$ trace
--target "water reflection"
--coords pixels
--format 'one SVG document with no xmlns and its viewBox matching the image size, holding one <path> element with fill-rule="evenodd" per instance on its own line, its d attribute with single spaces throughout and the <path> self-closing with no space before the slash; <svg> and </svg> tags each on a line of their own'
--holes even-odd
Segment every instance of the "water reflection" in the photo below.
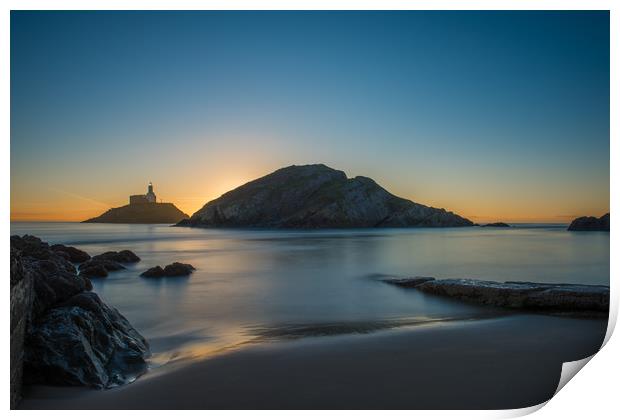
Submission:
<svg viewBox="0 0 620 420">
<path fill-rule="evenodd" d="M 414 327 L 420 323 L 499 316 L 497 310 L 469 305 L 387 285 L 377 280 L 386 277 L 424 275 L 440 278 L 465 277 L 499 281 L 529 281 L 567 283 L 609 284 L 609 233 L 593 232 L 578 235 L 565 231 L 565 226 L 525 227 L 510 229 L 476 228 L 439 229 L 376 229 L 314 231 L 208 230 L 170 227 L 166 225 L 108 225 L 65 223 L 12 223 L 12 233 L 37 235 L 49 242 L 75 245 L 93 255 L 110 250 L 132 249 L 142 260 L 93 283 L 95 290 L 110 304 L 118 308 L 151 343 L 156 365 L 180 358 L 206 356 L 258 341 L 346 333 L 367 333 L 387 328 Z M 176 279 L 145 279 L 138 275 L 155 264 L 163 266 L 176 261 L 192 264 L 198 270 L 190 276 Z"/>
</svg>

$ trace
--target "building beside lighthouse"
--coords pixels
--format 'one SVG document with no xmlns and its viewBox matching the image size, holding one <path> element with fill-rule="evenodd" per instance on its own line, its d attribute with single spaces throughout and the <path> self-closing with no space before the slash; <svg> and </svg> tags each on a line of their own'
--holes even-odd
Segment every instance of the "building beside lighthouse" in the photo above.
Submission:
<svg viewBox="0 0 620 420">
<path fill-rule="evenodd" d="M 139 204 L 156 203 L 156 196 L 153 190 L 153 186 L 150 181 L 148 185 L 147 193 L 143 195 L 131 195 L 129 198 L 129 204 Z"/>
</svg>

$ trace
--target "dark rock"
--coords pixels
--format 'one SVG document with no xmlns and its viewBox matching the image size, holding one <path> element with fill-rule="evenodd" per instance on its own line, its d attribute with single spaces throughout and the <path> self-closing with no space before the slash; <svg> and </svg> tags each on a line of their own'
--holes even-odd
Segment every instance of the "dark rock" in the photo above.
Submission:
<svg viewBox="0 0 620 420">
<path fill-rule="evenodd" d="M 171 203 L 145 203 L 143 204 L 131 204 L 124 206 L 110 209 L 101 215 L 87 220 L 81 223 L 133 223 L 137 224 L 146 223 L 166 223 L 171 224 L 176 223 L 190 216 L 184 213 Z"/>
<path fill-rule="evenodd" d="M 164 272 L 165 276 L 171 277 L 178 276 L 185 276 L 191 274 L 196 269 L 191 265 L 177 262 L 171 263 L 173 264 L 168 265 L 164 268 Z"/>
<path fill-rule="evenodd" d="M 162 277 L 165 275 L 164 270 L 161 266 L 156 266 L 150 268 L 144 272 L 140 274 L 140 276 L 150 278 L 157 278 Z"/>
<path fill-rule="evenodd" d="M 423 283 L 432 280 L 436 279 L 433 277 L 427 277 L 415 276 L 417 277 L 406 278 L 398 279 L 400 278 L 392 279 L 387 279 L 383 280 L 384 282 L 406 288 L 414 288 Z"/>
<path fill-rule="evenodd" d="M 58 254 L 69 261 L 73 263 L 81 263 L 86 261 L 90 259 L 90 255 L 83 251 L 71 246 L 67 246 L 60 244 L 53 244 L 50 248 Z"/>
<path fill-rule="evenodd" d="M 114 251 L 110 251 L 93 257 L 94 260 L 109 260 L 121 263 L 130 263 L 139 262 L 140 258 L 136 254 L 129 250 L 123 250 L 118 252 Z"/>
<path fill-rule="evenodd" d="M 497 222 L 493 223 L 490 223 L 482 225 L 480 226 L 483 227 L 498 227 L 507 228 L 512 227 L 508 224 L 503 222 Z"/>
<path fill-rule="evenodd" d="M 162 269 L 161 266 L 157 266 L 150 268 L 146 271 L 141 274 L 142 277 L 152 278 L 169 277 L 185 276 L 191 274 L 195 269 L 192 265 L 176 262 L 175 262 Z"/>
<path fill-rule="evenodd" d="M 91 292 L 92 286 L 88 279 L 76 273 L 75 267 L 62 256 L 66 251 L 55 251 L 46 243 L 32 236 L 13 236 L 11 240 L 11 403 L 15 401 L 21 381 L 20 367 L 23 360 L 23 381 L 29 383 L 68 385 L 87 385 L 97 387 L 109 387 L 128 382 L 147 369 L 145 358 L 149 355 L 148 346 L 143 338 L 119 312 L 103 303 L 95 293 Z M 102 260 L 96 263 L 105 268 L 111 263 L 123 267 L 114 261 Z"/>
<path fill-rule="evenodd" d="M 12 246 L 10 252 L 10 409 L 16 409 L 21 397 L 21 389 L 23 378 L 24 341 L 27 327 L 30 321 L 33 296 L 33 282 L 32 277 L 29 272 L 24 269 L 21 257 L 21 252 Z"/>
<path fill-rule="evenodd" d="M 92 285 L 88 279 L 77 274 L 74 265 L 51 250 L 48 244 L 33 236 L 26 235 L 22 237 L 15 236 L 11 237 L 11 246 L 20 251 L 20 260 L 24 270 L 29 271 L 33 281 L 33 300 L 32 309 L 35 316 L 40 314 L 58 303 L 67 299 L 75 294 L 92 289 Z"/>
<path fill-rule="evenodd" d="M 117 310 L 109 307 L 93 292 L 83 292 L 74 296 L 48 312 L 33 324 L 31 332 L 26 341 L 25 368 L 25 378 L 28 383 L 40 383 L 62 385 L 83 385 L 104 388 L 123 384 L 133 380 L 148 369 L 145 359 L 149 352 L 146 341 Z"/>
<path fill-rule="evenodd" d="M 286 167 L 241 186 L 208 203 L 188 220 L 183 220 L 178 226 L 221 227 L 317 228 L 392 227 L 440 227 L 473 226 L 471 221 L 446 210 L 425 206 L 393 195 L 369 178 L 359 176 L 349 179 L 344 172 L 319 164 Z"/>
<path fill-rule="evenodd" d="M 116 271 L 125 269 L 126 268 L 116 261 L 100 258 L 94 258 L 84 263 L 80 264 L 79 269 L 79 273 L 83 276 L 89 278 L 106 277 L 110 271 Z"/>
<path fill-rule="evenodd" d="M 91 265 L 84 267 L 80 270 L 80 275 L 90 279 L 93 278 L 100 278 L 107 277 L 109 273 L 103 264 L 94 264 L 96 265 Z"/>
<path fill-rule="evenodd" d="M 607 316 L 609 309 L 609 287 L 571 284 L 555 284 L 524 282 L 497 282 L 466 279 L 448 279 L 438 280 L 431 278 L 416 277 L 408 279 L 388 280 L 385 281 L 402 287 L 411 287 L 426 293 L 454 298 L 468 302 L 517 309 L 540 310 L 571 314 L 583 314 L 599 316 Z"/>
<path fill-rule="evenodd" d="M 610 214 L 608 213 L 599 218 L 593 217 L 580 217 L 572 221 L 568 228 L 569 231 L 610 231 Z"/>
</svg>

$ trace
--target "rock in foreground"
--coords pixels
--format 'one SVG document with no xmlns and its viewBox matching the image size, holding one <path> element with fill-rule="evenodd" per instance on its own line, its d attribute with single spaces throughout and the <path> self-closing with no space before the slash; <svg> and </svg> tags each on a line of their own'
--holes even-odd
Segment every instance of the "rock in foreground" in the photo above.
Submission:
<svg viewBox="0 0 620 420">
<path fill-rule="evenodd" d="M 147 370 L 148 345 L 144 339 L 118 311 L 102 302 L 95 293 L 91 292 L 92 286 L 88 279 L 78 274 L 74 266 L 47 244 L 35 236 L 11 236 L 11 325 L 26 320 L 27 326 L 23 337 L 11 335 L 11 361 L 23 359 L 23 382 L 32 384 L 85 385 L 99 388 L 112 387 L 129 381 Z M 31 295 L 29 306 L 13 304 L 27 300 L 21 298 L 26 291 Z M 15 289 L 20 285 L 30 285 L 28 290 Z"/>
<path fill-rule="evenodd" d="M 393 195 L 369 178 L 359 176 L 349 180 L 344 172 L 318 164 L 286 167 L 241 186 L 208 203 L 189 219 L 179 222 L 178 226 L 223 227 L 315 228 L 415 227 L 446 227 L 473 226 L 472 222 L 451 212 L 419 204 Z"/>
<path fill-rule="evenodd" d="M 600 316 L 607 316 L 609 309 L 609 287 L 569 284 L 554 284 L 523 282 L 498 282 L 464 279 L 448 279 L 438 280 L 431 277 L 412 277 L 414 278 L 384 280 L 385 282 L 402 287 L 413 288 L 429 294 L 451 297 L 467 302 L 516 309 L 547 311 L 566 314 Z"/>
<path fill-rule="evenodd" d="M 146 271 L 141 274 L 142 277 L 152 278 L 169 277 L 186 276 L 192 273 L 195 269 L 192 265 L 176 262 L 174 262 L 164 268 L 157 266 L 150 268 Z"/>
<path fill-rule="evenodd" d="M 608 213 L 598 218 L 590 216 L 586 217 L 580 217 L 572 221 L 568 228 L 569 231 L 610 231 L 610 214 Z"/>
</svg>

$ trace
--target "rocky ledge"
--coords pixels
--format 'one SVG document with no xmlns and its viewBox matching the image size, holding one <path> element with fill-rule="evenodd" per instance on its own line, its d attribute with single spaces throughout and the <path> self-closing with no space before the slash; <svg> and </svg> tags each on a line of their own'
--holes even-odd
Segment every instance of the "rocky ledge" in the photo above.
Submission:
<svg viewBox="0 0 620 420">
<path fill-rule="evenodd" d="M 415 277 L 400 279 L 383 280 L 388 283 L 407 288 L 414 288 L 426 293 L 454 298 L 467 302 L 516 309 L 520 309 L 549 312 L 560 314 L 590 316 L 607 316 L 609 309 L 609 287 L 572 284 L 554 284 L 523 282 L 499 282 L 465 279 L 436 279 L 432 277 Z"/>
<path fill-rule="evenodd" d="M 152 278 L 171 277 L 186 276 L 192 273 L 196 269 L 192 265 L 176 262 L 173 263 L 164 267 L 158 266 L 152 267 L 147 270 L 140 275 L 143 277 Z"/>
<path fill-rule="evenodd" d="M 89 279 L 79 274 L 72 262 L 77 260 L 72 254 L 82 255 L 74 251 L 67 252 L 65 248 L 50 245 L 33 236 L 11 236 L 11 396 L 18 391 L 14 390 L 13 371 L 19 376 L 23 365 L 23 382 L 33 384 L 78 385 L 107 388 L 126 383 L 146 371 L 149 349 L 146 341 L 117 310 L 105 304 L 92 289 Z M 22 382 L 15 380 L 15 388 Z M 23 330 L 17 329 L 22 324 Z"/>
<path fill-rule="evenodd" d="M 580 217 L 572 221 L 568 228 L 569 231 L 610 231 L 610 214 L 608 213 L 599 218 L 591 216 Z"/>
</svg>

